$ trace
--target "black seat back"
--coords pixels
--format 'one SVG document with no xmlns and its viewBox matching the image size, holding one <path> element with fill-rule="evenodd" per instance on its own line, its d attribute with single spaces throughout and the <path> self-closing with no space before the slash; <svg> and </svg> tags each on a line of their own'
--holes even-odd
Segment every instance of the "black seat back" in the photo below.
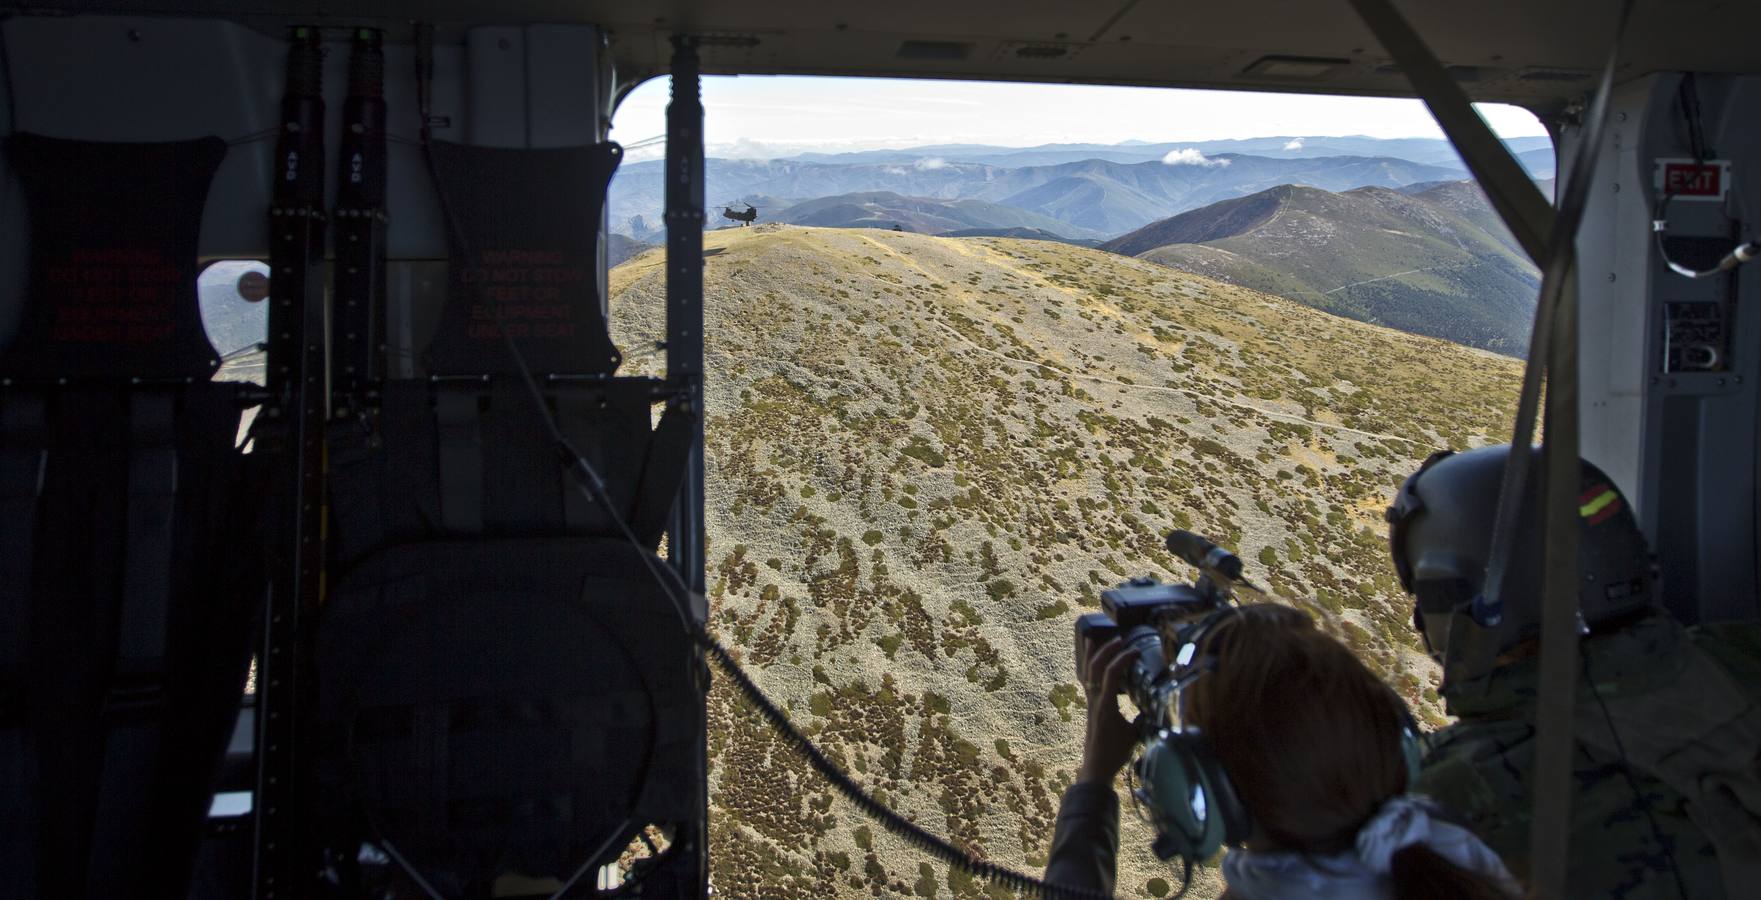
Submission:
<svg viewBox="0 0 1761 900">
<path fill-rule="evenodd" d="M 239 386 L 209 381 L 220 362 L 202 329 L 196 294 L 196 240 L 211 178 L 227 148 L 218 138 L 151 144 L 103 144 L 15 134 L 6 147 L 28 202 L 32 266 L 20 327 L 0 358 L 0 629 L 0 830 L 0 896 L 117 897 L 176 895 L 187 884 L 208 806 L 214 769 L 236 713 L 249 653 L 249 626 L 257 600 L 253 546 L 238 539 L 253 530 L 246 471 L 233 445 L 241 408 Z"/>
<path fill-rule="evenodd" d="M 687 412 L 669 409 L 655 425 L 661 382 L 613 375 L 621 358 L 609 338 L 595 271 L 600 204 L 620 154 L 614 145 L 538 150 L 494 149 L 435 143 L 430 152 L 451 246 L 450 292 L 424 359 L 428 378 L 387 381 L 361 427 L 332 424 L 330 436 L 333 581 L 319 631 L 320 720 L 326 737 L 319 792 L 328 802 L 326 832 L 391 846 L 437 889 L 449 895 L 487 893 L 501 877 L 568 878 L 602 850 L 617 851 L 649 823 L 702 823 L 702 700 L 690 642 L 647 568 L 680 482 L 691 430 Z M 551 422 L 604 478 L 613 510 L 587 496 L 569 474 Z M 633 544 L 615 523 L 613 512 L 638 532 Z M 403 875 L 387 864 L 380 874 L 393 881 Z"/>
</svg>

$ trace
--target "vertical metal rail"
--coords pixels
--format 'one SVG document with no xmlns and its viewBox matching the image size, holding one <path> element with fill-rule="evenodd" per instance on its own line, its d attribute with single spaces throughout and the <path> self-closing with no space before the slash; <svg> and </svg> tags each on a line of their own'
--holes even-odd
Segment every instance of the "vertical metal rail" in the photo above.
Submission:
<svg viewBox="0 0 1761 900">
<path fill-rule="evenodd" d="M 700 96 L 699 65 L 694 39 L 675 35 L 671 72 L 672 97 L 667 110 L 667 134 L 665 168 L 667 371 L 668 385 L 694 413 L 696 432 L 669 533 L 669 559 L 691 591 L 700 594 L 705 590 L 705 556 L 703 422 L 703 274 L 704 170 L 703 113 Z"/>
<path fill-rule="evenodd" d="M 256 834 L 252 892 L 260 899 L 300 897 L 316 868 L 307 849 L 312 843 L 305 811 L 308 767 L 304 729 L 308 688 L 308 633 L 322 593 L 325 382 L 324 252 L 325 248 L 322 41 L 317 28 L 292 29 L 270 214 L 272 279 L 267 348 L 267 385 L 269 396 L 256 429 L 257 451 L 272 462 L 275 522 L 270 531 L 269 559 L 272 567 L 257 678 L 257 782 L 254 802 Z"/>
<path fill-rule="evenodd" d="M 365 424 L 379 400 L 378 387 L 383 376 L 383 305 L 385 294 L 387 144 L 383 31 L 361 27 L 354 32 L 350 59 L 348 92 L 343 106 L 335 216 L 335 267 L 334 280 L 335 336 L 331 378 L 331 418 L 339 423 L 352 419 Z"/>
<path fill-rule="evenodd" d="M 667 381 L 669 391 L 692 415 L 694 435 L 668 531 L 668 558 L 695 598 L 705 595 L 704 373 L 703 310 L 704 145 L 699 62 L 694 38 L 676 34 L 670 71 L 672 96 L 668 107 L 665 170 Z M 687 842 L 694 866 L 697 896 L 708 896 L 708 813 L 706 745 L 696 748 L 700 815 Z M 699 650 L 693 650 L 705 700 L 697 710 L 699 733 L 706 735 L 708 670 Z M 707 617 L 707 609 L 696 609 L 697 616 Z"/>
</svg>

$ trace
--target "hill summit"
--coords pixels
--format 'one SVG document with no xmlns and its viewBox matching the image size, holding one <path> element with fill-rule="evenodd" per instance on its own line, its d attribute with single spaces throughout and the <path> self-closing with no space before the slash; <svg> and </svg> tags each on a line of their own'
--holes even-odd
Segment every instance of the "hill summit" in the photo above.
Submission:
<svg viewBox="0 0 1761 900">
<path fill-rule="evenodd" d="M 1363 187 L 1337 193 L 1313 187 L 1286 184 L 1163 219 L 1103 244 L 1101 248 L 1295 299 L 1329 312 L 1512 355 L 1524 352 L 1540 275 L 1523 255 L 1478 188 L 1470 182 L 1439 182 L 1403 188 Z"/>
<path fill-rule="evenodd" d="M 767 225 L 705 234 L 711 628 L 736 650 L 757 681 L 834 759 L 888 803 L 974 852 L 1029 871 L 1044 865 L 1058 799 L 1078 765 L 1084 712 L 1070 657 L 1072 619 L 1127 576 L 1191 577 L 1162 547 L 1165 529 L 1189 527 L 1237 549 L 1255 580 L 1310 611 L 1395 684 L 1421 716 L 1436 720 L 1435 672 L 1410 635 L 1408 609 L 1385 558 L 1380 511 L 1400 478 L 1436 447 L 1481 444 L 1505 434 L 1521 370 L 1505 357 L 1339 318 L 1300 304 L 1117 254 L 1049 242 Z M 713 879 L 718 891 L 738 896 L 989 896 L 982 887 L 905 847 L 838 799 L 718 681 L 710 702 Z M 663 335 L 664 259 L 652 250 L 611 272 L 612 309 L 619 345 L 634 348 Z M 1124 816 L 1119 894 L 1150 897 L 1178 876 L 1150 855 L 1147 829 Z M 1207 871 L 1194 891 L 1213 897 L 1219 886 Z"/>
</svg>

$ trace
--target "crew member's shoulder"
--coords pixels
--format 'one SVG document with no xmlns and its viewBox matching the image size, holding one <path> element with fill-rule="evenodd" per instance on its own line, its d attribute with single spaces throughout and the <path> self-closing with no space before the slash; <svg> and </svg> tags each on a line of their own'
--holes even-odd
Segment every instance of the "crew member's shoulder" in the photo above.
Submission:
<svg viewBox="0 0 1761 900">
<path fill-rule="evenodd" d="M 1740 683 L 1749 687 L 1752 692 L 1761 693 L 1761 622 L 1702 624 L 1688 629 L 1689 638 L 1697 648 L 1711 657 Z"/>
<path fill-rule="evenodd" d="M 1532 757 L 1533 726 L 1519 718 L 1465 718 L 1425 737 L 1425 751 L 1415 789 L 1441 803 L 1444 807 L 1474 822 L 1499 816 L 1527 792 L 1523 781 Z"/>
</svg>

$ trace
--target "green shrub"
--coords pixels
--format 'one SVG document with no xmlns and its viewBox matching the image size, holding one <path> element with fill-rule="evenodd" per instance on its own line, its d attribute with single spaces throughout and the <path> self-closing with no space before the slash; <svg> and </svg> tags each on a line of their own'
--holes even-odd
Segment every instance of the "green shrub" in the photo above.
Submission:
<svg viewBox="0 0 1761 900">
<path fill-rule="evenodd" d="M 1059 618 L 1068 613 L 1070 608 L 1067 602 L 1063 600 L 1059 600 L 1053 603 L 1040 607 L 1035 614 L 1035 621 L 1041 621 Z"/>
</svg>

